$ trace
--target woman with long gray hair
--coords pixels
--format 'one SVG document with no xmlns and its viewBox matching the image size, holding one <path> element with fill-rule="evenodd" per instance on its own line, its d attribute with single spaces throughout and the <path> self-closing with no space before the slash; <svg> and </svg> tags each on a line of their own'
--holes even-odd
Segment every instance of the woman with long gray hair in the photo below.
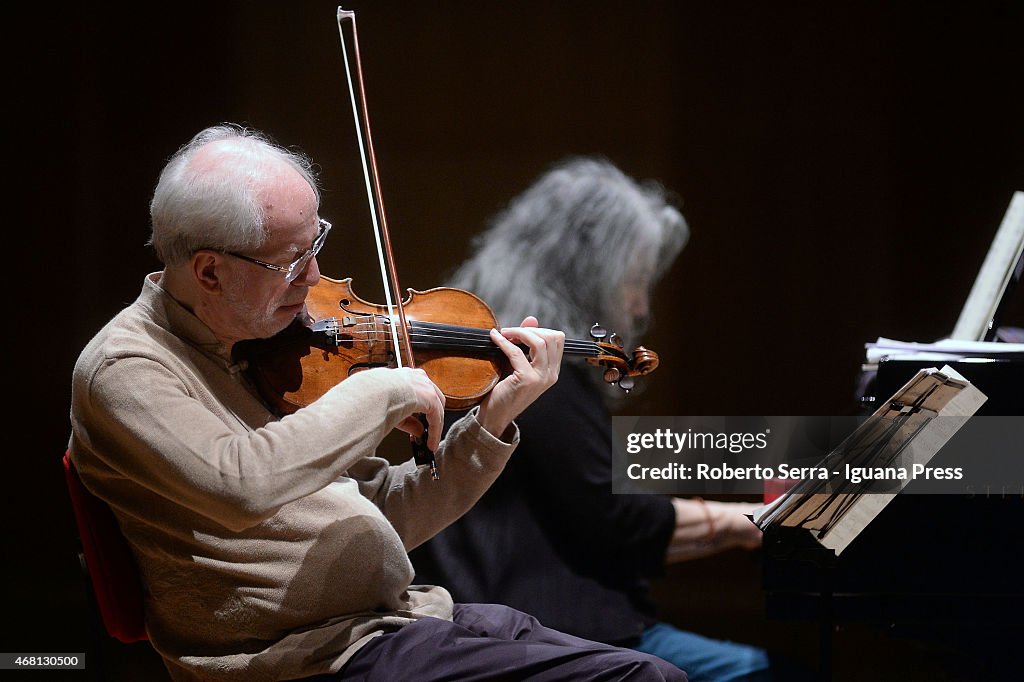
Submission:
<svg viewBox="0 0 1024 682">
<path fill-rule="evenodd" d="M 658 620 L 646 579 L 663 571 L 666 564 L 706 556 L 734 547 L 757 548 L 761 541 L 760 531 L 742 514 L 754 505 L 643 495 L 613 495 L 610 410 L 592 382 L 602 374 L 565 359 L 558 383 L 517 419 L 522 431 L 519 449 L 484 497 L 465 515 L 411 555 L 420 580 L 442 584 L 459 600 L 500 602 L 531 613 L 544 624 L 584 638 L 627 646 L 656 655 L 684 669 L 692 680 L 772 680 L 774 667 L 766 652 L 755 647 L 707 638 Z M 472 256 L 455 271 L 448 284 L 476 293 L 491 305 L 501 325 L 520 320 L 525 312 L 536 315 L 543 325 L 563 330 L 569 338 L 585 339 L 595 321 L 620 335 L 629 349 L 638 342 L 650 322 L 650 292 L 668 270 L 688 240 L 688 224 L 661 184 L 634 181 L 606 159 L 579 156 L 556 164 L 498 214 L 474 241 Z"/>
<path fill-rule="evenodd" d="M 636 183 L 605 159 L 580 157 L 556 165 L 491 221 L 490 228 L 474 240 L 474 255 L 459 267 L 448 284 L 476 293 L 491 306 L 502 325 L 521 320 L 523 310 L 574 338 L 587 338 L 588 329 L 598 320 L 630 344 L 646 330 L 649 315 L 648 300 L 651 288 L 670 267 L 689 238 L 687 223 L 659 183 Z"/>
</svg>

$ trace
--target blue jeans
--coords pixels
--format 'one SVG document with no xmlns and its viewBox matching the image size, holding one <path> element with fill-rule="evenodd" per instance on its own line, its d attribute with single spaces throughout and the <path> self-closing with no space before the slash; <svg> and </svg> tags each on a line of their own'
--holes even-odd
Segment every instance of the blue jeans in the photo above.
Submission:
<svg viewBox="0 0 1024 682">
<path fill-rule="evenodd" d="M 632 648 L 638 651 L 654 655 L 675 665 L 686 672 L 691 682 L 766 681 L 773 678 L 769 657 L 766 651 L 756 647 L 720 640 L 711 639 L 700 635 L 680 630 L 666 623 L 658 623 L 645 630 L 639 643 Z"/>
</svg>

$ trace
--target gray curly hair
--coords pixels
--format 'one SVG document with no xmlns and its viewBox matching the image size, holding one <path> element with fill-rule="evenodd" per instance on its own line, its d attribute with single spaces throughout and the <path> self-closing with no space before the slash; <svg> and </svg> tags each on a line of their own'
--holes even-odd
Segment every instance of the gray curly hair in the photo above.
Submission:
<svg viewBox="0 0 1024 682">
<path fill-rule="evenodd" d="M 476 293 L 493 308 L 501 326 L 518 325 L 526 314 L 536 315 L 543 326 L 562 330 L 571 338 L 586 339 L 590 327 L 597 321 L 632 344 L 644 332 L 649 320 L 631 318 L 620 303 L 620 290 L 629 278 L 640 277 L 649 294 L 687 242 L 690 228 L 662 185 L 654 181 L 636 182 L 609 161 L 599 157 L 572 157 L 553 166 L 489 222 L 488 228 L 473 240 L 473 254 L 450 276 L 449 285 Z"/>
</svg>

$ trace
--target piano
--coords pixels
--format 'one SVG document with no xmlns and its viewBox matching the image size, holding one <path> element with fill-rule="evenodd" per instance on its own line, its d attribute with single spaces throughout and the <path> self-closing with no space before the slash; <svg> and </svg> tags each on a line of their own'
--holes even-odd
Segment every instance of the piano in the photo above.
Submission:
<svg viewBox="0 0 1024 682">
<path fill-rule="evenodd" d="M 898 494 L 839 556 L 816 541 L 805 528 L 771 527 L 765 530 L 762 571 L 767 617 L 773 620 L 817 621 L 819 674 L 822 680 L 833 679 L 834 648 L 845 623 L 875 629 L 883 637 L 907 637 L 930 643 L 964 661 L 977 661 L 978 676 L 966 678 L 955 674 L 945 679 L 1024 679 L 1024 663 L 1014 663 L 1024 629 L 1024 481 L 963 495 Z M 944 361 L 988 396 L 976 415 L 1024 416 L 1024 355 L 995 353 Z M 936 360 L 895 358 L 878 361 L 862 379 L 861 402 L 865 416 L 872 413 L 875 405 L 895 394 L 919 369 L 936 366 Z M 1021 275 L 1024 260 L 1019 248 L 999 265 L 1009 273 L 982 305 L 993 312 L 976 340 L 998 342 L 998 318 Z M 1024 218 L 1017 212 L 1018 234 L 1024 235 Z M 1024 212 L 1024 192 L 1015 195 L 1019 210 Z M 976 282 L 992 278 L 991 266 Z M 965 309 L 960 321 L 979 314 Z"/>
</svg>

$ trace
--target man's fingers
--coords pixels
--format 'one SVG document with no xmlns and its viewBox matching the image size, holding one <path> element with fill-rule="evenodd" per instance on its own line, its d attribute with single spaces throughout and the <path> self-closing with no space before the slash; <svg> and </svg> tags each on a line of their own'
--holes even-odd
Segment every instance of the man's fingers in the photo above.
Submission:
<svg viewBox="0 0 1024 682">
<path fill-rule="evenodd" d="M 428 436 L 426 445 L 431 452 L 435 452 L 440 445 L 441 432 L 443 428 L 443 420 L 439 419 L 433 419 L 430 414 L 424 413 L 417 413 L 409 416 L 402 420 L 395 428 L 409 434 L 413 439 L 418 439 L 422 437 L 424 432 L 424 421 L 419 418 L 421 414 L 426 418 L 426 429 Z"/>
<path fill-rule="evenodd" d="M 493 343 L 499 347 L 508 358 L 514 371 L 522 371 L 530 367 L 530 363 L 526 356 L 521 349 L 501 332 L 493 328 L 490 332 L 490 337 Z M 527 342 L 526 344 L 532 355 L 533 349 Z"/>
<path fill-rule="evenodd" d="M 439 401 L 435 401 L 434 408 L 423 413 L 426 418 L 428 432 L 427 447 L 431 452 L 435 452 L 439 446 L 441 435 L 443 428 L 443 402 Z"/>
<path fill-rule="evenodd" d="M 527 367 L 519 356 L 523 354 L 514 341 L 526 345 L 530 352 L 530 359 L 529 364 L 539 371 L 560 364 L 564 346 L 564 334 L 559 331 L 530 326 L 505 328 L 500 331 L 492 333 L 492 339 L 506 354 L 512 363 L 514 369 L 521 370 Z M 537 320 L 530 316 L 524 322 Z M 501 339 L 505 339 L 507 343 L 502 343 Z M 513 349 L 520 353 L 512 353 Z"/>
<path fill-rule="evenodd" d="M 402 420 L 396 427 L 398 429 L 409 434 L 414 438 L 418 438 L 422 435 L 424 428 L 420 420 L 413 415 L 412 415 Z"/>
<path fill-rule="evenodd" d="M 426 422 L 426 427 L 428 434 L 427 446 L 431 451 L 435 451 L 439 445 L 443 428 L 445 397 L 443 393 L 422 369 L 403 368 L 395 371 L 408 372 L 409 380 L 416 397 L 416 403 L 411 415 L 404 419 L 396 427 L 416 438 L 421 437 L 424 431 L 423 421 L 418 415 L 422 415 Z"/>
</svg>

